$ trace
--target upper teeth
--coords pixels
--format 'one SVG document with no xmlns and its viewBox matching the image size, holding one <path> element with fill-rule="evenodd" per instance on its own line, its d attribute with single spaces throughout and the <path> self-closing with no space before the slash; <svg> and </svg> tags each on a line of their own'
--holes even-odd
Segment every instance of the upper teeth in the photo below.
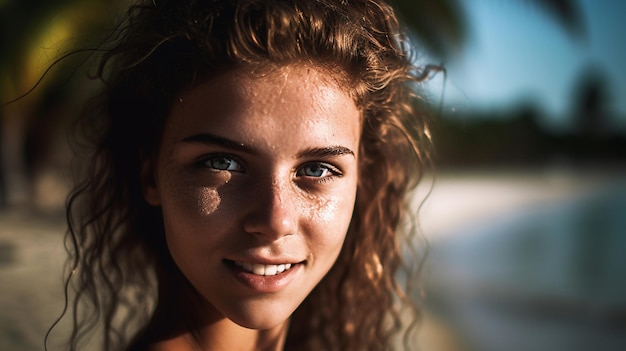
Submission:
<svg viewBox="0 0 626 351">
<path fill-rule="evenodd" d="M 266 265 L 254 263 L 244 262 L 235 261 L 234 263 L 245 270 L 256 275 L 272 276 L 281 273 L 286 270 L 291 268 L 292 264 L 289 263 L 276 265 Z"/>
</svg>

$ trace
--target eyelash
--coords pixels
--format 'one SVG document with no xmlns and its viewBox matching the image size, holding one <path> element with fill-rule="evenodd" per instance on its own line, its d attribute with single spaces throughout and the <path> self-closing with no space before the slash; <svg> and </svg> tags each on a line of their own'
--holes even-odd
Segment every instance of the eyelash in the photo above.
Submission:
<svg viewBox="0 0 626 351">
<path fill-rule="evenodd" d="M 209 168 L 215 171 L 245 172 L 245 168 L 243 166 L 243 162 L 238 158 L 232 155 L 224 154 L 213 154 L 215 155 L 210 155 L 203 158 L 199 162 L 201 167 Z M 228 160 L 229 164 L 226 169 L 222 168 L 219 168 L 211 163 L 215 161 L 220 160 Z M 234 163 L 238 165 L 237 169 L 227 169 Z"/>
<path fill-rule="evenodd" d="M 309 162 L 304 164 L 297 169 L 296 174 L 298 176 L 315 179 L 315 181 L 320 182 L 327 182 L 332 180 L 343 175 L 343 173 L 336 167 L 330 164 L 323 162 Z M 316 170 L 322 169 L 323 173 L 325 171 L 329 173 L 328 175 L 324 176 L 310 176 L 301 174 L 304 169 L 312 166 L 318 169 Z"/>
<path fill-rule="evenodd" d="M 315 180 L 316 182 L 323 183 L 334 180 L 334 179 L 343 175 L 343 173 L 336 167 L 326 162 L 315 161 L 311 162 L 307 162 L 297 168 L 296 172 L 296 176 Z M 199 162 L 199 166 L 203 168 L 208 168 L 218 172 L 222 171 L 237 172 L 245 172 L 245 168 L 243 165 L 243 161 L 234 155 L 224 154 L 213 154 L 202 158 Z M 303 174 L 303 171 L 308 167 L 314 167 L 318 170 L 322 170 L 323 173 L 328 172 L 328 174 L 323 176 L 314 176 Z M 228 160 L 229 164 L 224 168 L 219 168 L 211 163 L 220 160 Z M 236 169 L 228 169 L 234 162 L 237 166 Z"/>
</svg>

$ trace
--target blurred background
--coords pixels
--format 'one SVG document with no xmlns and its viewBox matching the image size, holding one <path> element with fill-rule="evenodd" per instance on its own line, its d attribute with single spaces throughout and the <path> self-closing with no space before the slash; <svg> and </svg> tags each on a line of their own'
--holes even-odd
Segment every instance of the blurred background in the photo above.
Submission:
<svg viewBox="0 0 626 351">
<path fill-rule="evenodd" d="M 414 297 L 424 306 L 425 316 L 419 341 L 424 350 L 626 350 L 626 71 L 622 66 L 626 61 L 626 3 L 616 0 L 404 0 L 396 2 L 418 45 L 417 63 L 442 65 L 445 69 L 425 83 L 423 92 L 435 116 L 430 133 L 436 146 L 435 173 L 429 172 L 414 196 L 422 232 L 428 243 L 428 257 L 424 265 L 421 295 Z M 105 32 L 113 27 L 127 0 L 0 0 L 0 253 L 0 350 L 34 350 L 43 348 L 43 334 L 62 310 L 64 201 L 72 181 L 72 151 L 67 141 L 71 126 L 97 82 L 87 79 L 89 52 L 79 52 L 54 65 L 55 60 L 73 50 L 96 47 Z"/>
</svg>

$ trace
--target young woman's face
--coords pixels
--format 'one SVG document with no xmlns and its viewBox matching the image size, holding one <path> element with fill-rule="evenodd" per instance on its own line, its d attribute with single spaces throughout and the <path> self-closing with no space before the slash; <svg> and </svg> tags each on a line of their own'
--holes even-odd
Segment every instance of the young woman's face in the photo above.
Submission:
<svg viewBox="0 0 626 351">
<path fill-rule="evenodd" d="M 227 318 L 247 328 L 265 329 L 277 326 L 286 320 L 333 265 L 340 251 L 352 216 L 356 192 L 360 123 L 360 114 L 353 100 L 327 72 L 311 67 L 293 65 L 274 70 L 261 76 L 238 70 L 225 73 L 185 92 L 176 101 L 166 124 L 157 161 L 152 167 L 154 181 L 146 182 L 144 192 L 148 203 L 162 208 L 167 244 L 172 257 L 180 270 L 202 298 L 207 302 L 208 312 L 215 318 Z"/>
</svg>

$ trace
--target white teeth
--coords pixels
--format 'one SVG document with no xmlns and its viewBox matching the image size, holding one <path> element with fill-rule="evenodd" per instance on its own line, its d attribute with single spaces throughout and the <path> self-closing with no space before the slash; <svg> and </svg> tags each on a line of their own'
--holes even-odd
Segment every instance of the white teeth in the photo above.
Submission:
<svg viewBox="0 0 626 351">
<path fill-rule="evenodd" d="M 267 275 L 269 276 L 278 274 L 277 273 L 277 266 L 275 265 L 269 265 L 265 267 L 265 274 L 263 275 Z"/>
<path fill-rule="evenodd" d="M 277 265 L 267 265 L 245 262 L 234 261 L 234 263 L 241 268 L 246 271 L 252 273 L 256 275 L 267 276 L 271 276 L 276 275 L 285 271 L 291 268 L 293 266 L 290 263 Z"/>
<path fill-rule="evenodd" d="M 265 265 L 259 264 L 252 264 L 252 272 L 256 275 L 265 275 Z"/>
</svg>

